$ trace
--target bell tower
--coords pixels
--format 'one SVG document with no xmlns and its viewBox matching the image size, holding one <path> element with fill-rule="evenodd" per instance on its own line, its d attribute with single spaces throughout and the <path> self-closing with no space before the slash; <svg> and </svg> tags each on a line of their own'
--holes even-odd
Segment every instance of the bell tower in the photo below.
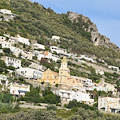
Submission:
<svg viewBox="0 0 120 120">
<path fill-rule="evenodd" d="M 67 66 L 67 60 L 65 56 L 64 56 L 62 61 L 61 59 L 61 66 L 59 70 L 59 83 L 66 83 L 66 82 L 68 78 L 69 76 L 70 78 L 70 72 L 68 67 Z"/>
</svg>

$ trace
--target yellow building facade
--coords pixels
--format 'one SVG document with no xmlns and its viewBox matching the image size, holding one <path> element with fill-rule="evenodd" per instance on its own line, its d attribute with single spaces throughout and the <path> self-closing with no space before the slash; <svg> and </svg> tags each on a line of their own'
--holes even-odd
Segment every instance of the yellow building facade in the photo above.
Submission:
<svg viewBox="0 0 120 120">
<path fill-rule="evenodd" d="M 37 80 L 37 82 L 43 82 L 44 81 L 46 83 L 52 84 L 53 85 L 58 84 L 68 86 L 72 86 L 78 84 L 78 82 L 75 78 L 71 77 L 70 76 L 70 70 L 69 70 L 66 57 L 63 57 L 62 61 L 61 59 L 61 67 L 59 69 L 59 73 L 54 72 L 49 69 L 46 70 L 43 74 L 41 79 Z"/>
<path fill-rule="evenodd" d="M 37 82 L 43 82 L 44 80 L 45 83 L 54 84 L 58 84 L 59 80 L 58 75 L 58 73 L 57 73 L 53 71 L 52 71 L 48 68 L 44 73 L 43 71 L 42 78 L 37 80 Z"/>
</svg>

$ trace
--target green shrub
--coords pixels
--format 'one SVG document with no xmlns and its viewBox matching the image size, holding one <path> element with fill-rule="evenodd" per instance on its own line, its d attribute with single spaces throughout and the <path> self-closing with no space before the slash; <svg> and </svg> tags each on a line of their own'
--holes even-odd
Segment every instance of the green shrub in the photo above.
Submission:
<svg viewBox="0 0 120 120">
<path fill-rule="evenodd" d="M 58 109 L 56 108 L 58 107 L 51 105 L 47 107 L 47 110 L 52 110 L 56 111 Z"/>
</svg>

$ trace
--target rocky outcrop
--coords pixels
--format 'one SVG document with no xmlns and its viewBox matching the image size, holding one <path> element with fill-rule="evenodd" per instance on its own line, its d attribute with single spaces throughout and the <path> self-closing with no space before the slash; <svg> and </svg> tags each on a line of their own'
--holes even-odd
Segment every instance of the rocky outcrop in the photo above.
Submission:
<svg viewBox="0 0 120 120">
<path fill-rule="evenodd" d="M 96 46 L 102 45 L 108 48 L 111 48 L 116 50 L 120 50 L 120 48 L 116 45 L 110 41 L 110 39 L 105 36 L 100 34 L 98 31 L 97 27 L 88 17 L 78 14 L 79 13 L 68 12 L 68 18 L 73 22 L 80 22 L 78 21 L 85 23 L 85 25 L 84 23 L 82 27 L 86 32 L 90 32 L 91 34 L 91 42 Z"/>
</svg>

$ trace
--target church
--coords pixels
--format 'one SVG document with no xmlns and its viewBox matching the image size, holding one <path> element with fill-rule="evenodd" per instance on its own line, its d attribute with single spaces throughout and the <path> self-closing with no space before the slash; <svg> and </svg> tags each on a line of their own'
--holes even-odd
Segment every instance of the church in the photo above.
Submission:
<svg viewBox="0 0 120 120">
<path fill-rule="evenodd" d="M 43 71 L 42 78 L 37 80 L 37 82 L 42 82 L 45 81 L 43 82 L 48 83 L 52 85 L 58 84 L 60 86 L 77 86 L 81 83 L 79 81 L 74 78 L 70 76 L 70 70 L 69 70 L 66 57 L 64 56 L 62 60 L 61 61 L 61 67 L 59 69 L 59 73 L 53 71 L 48 68 L 44 73 Z"/>
</svg>

